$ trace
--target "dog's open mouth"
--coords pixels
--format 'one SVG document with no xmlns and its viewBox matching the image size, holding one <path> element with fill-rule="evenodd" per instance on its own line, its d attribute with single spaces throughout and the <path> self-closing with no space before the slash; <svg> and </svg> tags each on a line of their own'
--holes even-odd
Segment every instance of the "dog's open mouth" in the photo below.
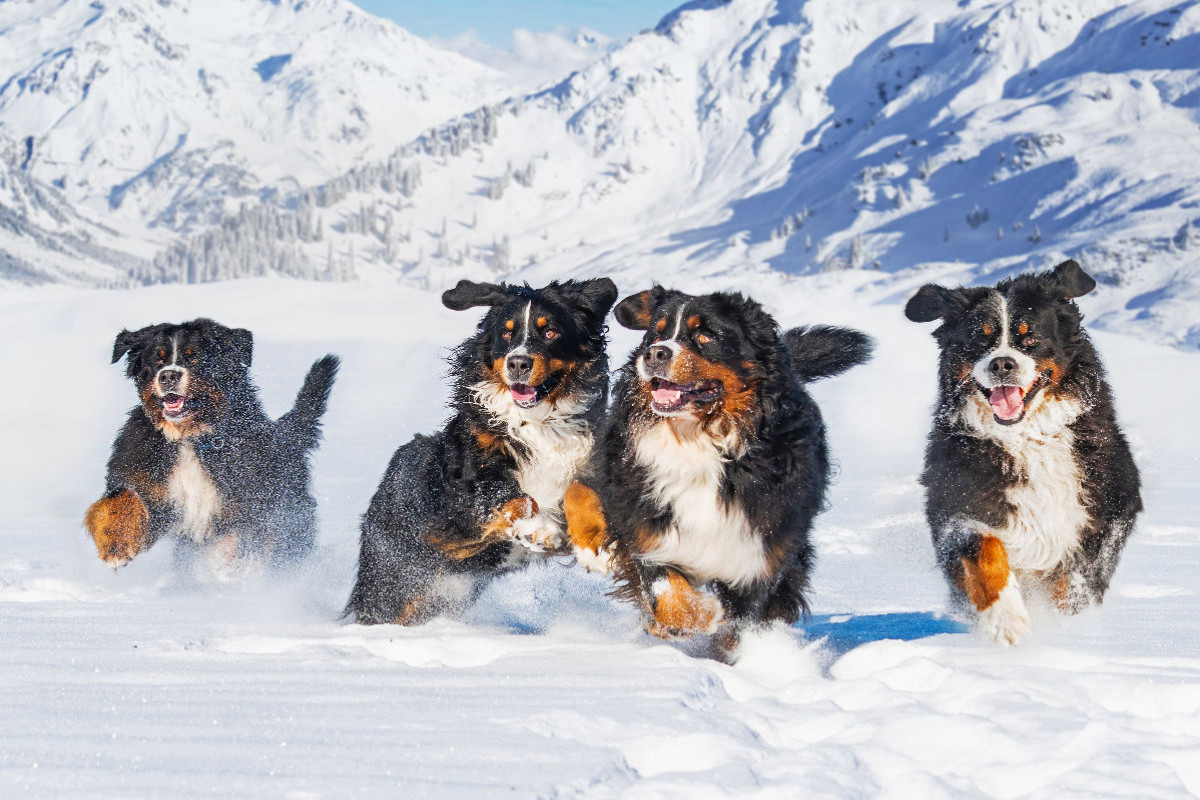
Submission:
<svg viewBox="0 0 1200 800">
<path fill-rule="evenodd" d="M 719 398 L 723 392 L 723 385 L 717 380 L 703 380 L 688 384 L 678 384 L 659 378 L 652 378 L 650 384 L 652 407 L 655 411 L 666 413 L 680 410 L 690 404 L 696 403 L 700 404 L 710 402 Z"/>
<path fill-rule="evenodd" d="M 172 393 L 168 393 L 162 397 L 162 404 L 164 416 L 170 419 L 177 419 L 184 415 L 187 404 L 187 398 L 183 395 Z"/>
<path fill-rule="evenodd" d="M 989 389 L 979 384 L 978 387 L 988 401 L 997 422 L 1003 425 L 1013 425 L 1023 420 L 1030 403 L 1041 389 L 1046 385 L 1049 379 L 1048 373 L 1043 373 L 1027 388 L 1015 385 L 1000 385 Z"/>
<path fill-rule="evenodd" d="M 541 384 L 536 386 L 522 383 L 513 383 L 508 386 L 514 403 L 519 407 L 528 408 L 535 406 L 549 395 L 559 383 L 562 375 L 555 374 Z"/>
</svg>

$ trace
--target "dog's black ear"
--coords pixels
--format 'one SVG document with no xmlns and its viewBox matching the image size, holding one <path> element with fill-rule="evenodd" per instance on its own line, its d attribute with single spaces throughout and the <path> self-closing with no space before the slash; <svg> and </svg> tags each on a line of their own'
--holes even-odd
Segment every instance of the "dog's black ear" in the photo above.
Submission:
<svg viewBox="0 0 1200 800">
<path fill-rule="evenodd" d="M 1084 271 L 1076 261 L 1068 260 L 1054 267 L 1048 276 L 1053 282 L 1056 291 L 1060 293 L 1060 298 L 1067 300 L 1076 298 L 1087 294 L 1095 288 L 1097 282 Z"/>
<path fill-rule="evenodd" d="M 116 337 L 114 343 L 111 361 L 110 363 L 115 364 L 128 352 L 136 349 L 139 345 L 145 329 L 141 331 L 132 332 L 124 328 Z"/>
<path fill-rule="evenodd" d="M 247 329 L 230 329 L 228 335 L 230 344 L 234 353 L 243 367 L 249 368 L 252 362 L 253 350 L 253 335 L 251 331 Z"/>
<path fill-rule="evenodd" d="M 962 289 L 951 290 L 936 284 L 927 284 L 908 300 L 905 307 L 905 314 L 908 319 L 915 322 L 928 322 L 946 317 L 962 309 L 966 305 Z"/>
<path fill-rule="evenodd" d="M 492 306 L 505 299 L 509 296 L 508 288 L 501 284 L 479 283 L 463 279 L 459 281 L 455 287 L 444 292 L 442 296 L 442 302 L 449 309 L 459 311 L 478 306 Z"/>
<path fill-rule="evenodd" d="M 615 317 L 622 326 L 634 330 L 647 330 L 652 320 L 653 312 L 667 295 L 667 291 L 659 285 L 652 288 L 627 297 L 618 304 L 614 310 Z"/>
<path fill-rule="evenodd" d="M 562 285 L 561 289 L 569 301 L 581 308 L 600 321 L 608 314 L 616 300 L 618 292 L 616 285 L 611 279 L 604 277 L 577 282 L 570 281 Z"/>
</svg>

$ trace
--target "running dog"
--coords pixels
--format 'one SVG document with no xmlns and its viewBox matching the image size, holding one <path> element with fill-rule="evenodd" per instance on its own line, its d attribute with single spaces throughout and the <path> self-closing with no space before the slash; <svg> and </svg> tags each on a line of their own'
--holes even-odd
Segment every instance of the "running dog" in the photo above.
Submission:
<svg viewBox="0 0 1200 800">
<path fill-rule="evenodd" d="M 938 560 L 958 604 L 971 603 L 981 628 L 999 643 L 1016 645 L 1030 626 L 1024 595 L 1035 590 L 1047 592 L 1061 612 L 1072 614 L 1102 600 L 1141 505 L 1139 473 L 1116 417 L 1112 394 L 1095 347 L 1082 326 L 1082 315 L 1073 299 L 1091 292 L 1096 282 L 1073 261 L 1066 261 L 1048 272 L 1007 279 L 994 287 L 952 288 L 924 285 L 907 303 L 906 316 L 914 322 L 942 321 L 933 334 L 940 348 L 938 399 L 925 459 L 926 513 Z"/>
<path fill-rule="evenodd" d="M 254 558 L 274 567 L 295 562 L 312 548 L 315 536 L 315 502 L 309 493 L 309 454 L 320 440 L 320 423 L 339 364 L 337 357 L 327 354 L 313 365 L 291 411 L 274 422 L 265 415 L 249 373 L 254 340 L 249 330 L 228 328 L 206 318 L 180 324 L 161 324 L 119 334 L 114 342 L 112 364 L 127 356 L 127 376 L 134 380 L 141 403 L 130 412 L 114 443 L 107 470 L 105 495 L 88 509 L 84 521 L 102 560 L 118 569 L 165 536 L 217 554 L 228 564 Z"/>
<path fill-rule="evenodd" d="M 527 564 L 535 554 L 564 552 L 561 505 L 564 491 L 592 452 L 594 427 L 604 414 L 608 387 L 604 320 L 618 293 L 611 279 L 554 282 L 540 289 L 464 281 L 442 295 L 443 304 L 454 311 L 484 306 L 488 310 L 475 332 L 452 354 L 453 416 L 440 432 L 415 438 L 397 450 L 363 519 L 356 583 L 345 610 L 361 623 L 418 624 L 440 614 L 454 614 L 466 608 L 491 577 Z"/>
<path fill-rule="evenodd" d="M 718 633 L 717 648 L 731 649 L 742 626 L 779 620 L 794 622 L 807 610 L 806 592 L 814 555 L 809 533 L 815 516 L 822 510 L 830 477 L 828 447 L 820 410 L 803 386 L 808 382 L 840 373 L 869 359 L 873 342 L 858 331 L 829 327 L 798 328 L 784 333 L 758 303 L 733 292 L 694 296 L 657 287 L 625 298 L 614 311 L 620 325 L 646 333 L 619 374 L 608 422 L 589 472 L 571 486 L 566 499 L 568 534 L 577 558 L 583 565 L 615 573 L 619 594 L 640 604 L 649 631 L 663 638 Z"/>
</svg>

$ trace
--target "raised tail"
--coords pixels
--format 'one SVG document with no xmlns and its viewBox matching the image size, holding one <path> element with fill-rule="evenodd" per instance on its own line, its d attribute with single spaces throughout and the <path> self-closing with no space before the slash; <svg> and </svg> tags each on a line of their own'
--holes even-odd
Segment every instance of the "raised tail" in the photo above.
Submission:
<svg viewBox="0 0 1200 800">
<path fill-rule="evenodd" d="M 803 382 L 810 382 L 837 375 L 870 359 L 875 347 L 874 340 L 863 332 L 847 328 L 819 325 L 794 328 L 785 332 L 784 343 L 791 356 L 795 370 Z"/>
<path fill-rule="evenodd" d="M 276 424 L 279 431 L 288 441 L 304 452 L 311 450 L 318 443 L 321 433 L 320 419 L 326 410 L 329 395 L 340 365 L 339 357 L 329 354 L 316 361 L 310 369 L 298 394 L 292 410 L 283 415 Z"/>
</svg>

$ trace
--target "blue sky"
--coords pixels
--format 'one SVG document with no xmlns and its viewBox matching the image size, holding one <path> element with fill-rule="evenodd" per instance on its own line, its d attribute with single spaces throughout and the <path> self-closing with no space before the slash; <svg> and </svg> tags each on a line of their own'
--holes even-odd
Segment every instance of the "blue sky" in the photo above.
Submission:
<svg viewBox="0 0 1200 800">
<path fill-rule="evenodd" d="M 588 27 L 611 37 L 615 37 L 653 27 L 665 13 L 682 4 L 684 0 L 440 0 L 353 0 L 358 6 L 375 15 L 390 18 L 413 33 L 424 37 L 439 36 L 447 39 L 473 28 L 480 39 L 493 46 L 508 47 L 514 28 L 525 28 L 537 31 L 550 30 L 560 25 L 570 28 Z"/>
</svg>

